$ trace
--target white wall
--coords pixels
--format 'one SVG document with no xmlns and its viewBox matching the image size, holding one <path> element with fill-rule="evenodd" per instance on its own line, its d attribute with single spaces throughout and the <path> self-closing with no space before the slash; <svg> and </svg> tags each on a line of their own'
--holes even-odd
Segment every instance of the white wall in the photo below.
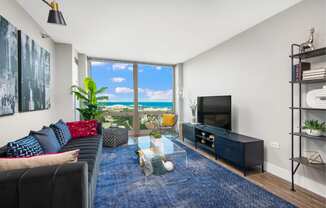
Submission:
<svg viewBox="0 0 326 208">
<path fill-rule="evenodd" d="M 182 124 L 184 119 L 183 116 L 183 106 L 184 102 L 183 97 L 183 64 L 181 63 L 179 64 L 177 64 L 175 68 L 175 103 L 176 101 L 175 109 L 176 113 L 178 116 L 178 121 L 177 130 L 179 130 L 181 125 Z"/>
<path fill-rule="evenodd" d="M 37 25 L 27 13 L 22 9 L 16 1 L 10 0 L 0 0 L 0 14 L 14 25 L 28 35 L 38 43 L 42 47 L 48 50 L 51 54 L 51 87 L 50 91 L 51 97 L 51 108 L 47 110 L 32 112 L 20 113 L 16 113 L 13 115 L 2 117 L 0 117 L 0 146 L 5 145 L 8 141 L 17 139 L 24 136 L 28 134 L 30 130 L 39 130 L 44 125 L 51 124 L 49 123 L 53 122 L 57 114 L 55 102 L 54 92 L 57 85 L 57 80 L 55 76 L 55 53 L 54 42 L 49 39 L 45 39 L 41 38 L 42 29 Z"/>
<path fill-rule="evenodd" d="M 76 120 L 77 115 L 75 111 L 76 101 L 74 97 L 71 93 L 71 85 L 78 85 L 78 67 L 75 62 L 75 58 L 77 57 L 77 53 L 71 44 L 55 43 L 56 57 L 56 78 L 58 81 L 58 85 L 56 86 L 55 97 L 55 101 L 58 109 L 60 109 L 60 113 L 56 115 L 57 119 L 61 118 L 65 121 L 69 121 Z"/>
<path fill-rule="evenodd" d="M 83 81 L 85 78 L 85 77 L 89 76 L 88 69 L 88 57 L 84 54 L 79 53 L 78 55 L 78 59 L 79 65 L 78 63 L 79 77 L 79 85 L 82 86 L 83 86 Z"/>
<path fill-rule="evenodd" d="M 271 18 L 197 57 L 184 63 L 184 94 L 185 100 L 198 96 L 211 95 L 232 95 L 232 122 L 233 130 L 247 135 L 264 139 L 265 147 L 265 159 L 268 171 L 290 180 L 290 171 L 291 139 L 289 135 L 291 123 L 290 104 L 290 61 L 289 57 L 291 43 L 299 43 L 304 41 L 308 38 L 309 30 L 313 25 L 316 29 L 316 47 L 326 47 L 326 0 L 307 0 Z M 299 175 L 296 176 L 296 182 L 302 186 L 326 197 L 326 173 L 306 167 L 300 167 Z M 326 142 L 318 141 L 305 142 L 305 149 L 320 151 L 326 161 Z M 190 121 L 192 116 L 187 102 L 184 106 L 185 121 Z M 270 142 L 276 142 L 280 144 L 280 149 L 271 148 Z M 321 114 L 312 115 L 326 121 L 326 117 Z M 318 59 L 319 64 L 326 65 L 326 59 Z"/>
</svg>

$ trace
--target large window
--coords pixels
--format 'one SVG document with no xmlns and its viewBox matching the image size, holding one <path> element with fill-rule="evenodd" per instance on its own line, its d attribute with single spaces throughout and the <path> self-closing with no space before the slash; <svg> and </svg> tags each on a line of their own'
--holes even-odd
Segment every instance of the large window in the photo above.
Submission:
<svg viewBox="0 0 326 208">
<path fill-rule="evenodd" d="M 142 130 L 155 128 L 158 126 L 153 125 L 153 121 L 159 122 L 161 114 L 167 112 L 173 112 L 173 108 L 174 104 L 173 99 L 173 87 L 174 73 L 173 66 L 150 65 L 146 64 L 126 63 L 121 62 L 90 60 L 90 72 L 92 77 L 99 87 L 108 87 L 107 94 L 109 97 L 109 101 L 101 104 L 105 112 L 105 121 L 104 126 L 107 127 L 115 126 L 129 128 L 127 129 Z"/>
<path fill-rule="evenodd" d="M 107 62 L 91 61 L 91 76 L 95 81 L 98 87 L 107 87 L 108 89 L 106 94 L 109 98 L 109 101 L 101 103 L 102 106 L 105 111 L 105 117 L 104 127 L 109 127 L 113 126 L 124 127 L 129 129 L 133 129 L 133 114 L 134 108 L 133 85 L 134 85 L 133 78 L 133 65 L 127 63 Z"/>
<path fill-rule="evenodd" d="M 150 65 L 140 64 L 138 66 L 138 89 L 139 109 L 140 129 L 149 129 L 153 127 L 151 120 L 155 120 L 159 122 L 161 114 L 165 112 L 169 112 L 173 111 L 173 67 L 169 66 Z"/>
</svg>

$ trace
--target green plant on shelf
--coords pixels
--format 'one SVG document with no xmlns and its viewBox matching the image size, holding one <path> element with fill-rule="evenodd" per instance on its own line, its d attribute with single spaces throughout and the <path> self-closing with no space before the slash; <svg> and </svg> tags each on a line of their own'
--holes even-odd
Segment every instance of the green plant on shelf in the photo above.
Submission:
<svg viewBox="0 0 326 208">
<path fill-rule="evenodd" d="M 326 127 L 325 122 L 320 122 L 317 120 L 306 120 L 304 123 L 303 129 L 307 131 L 305 132 L 310 135 L 317 136 L 321 136 L 319 135 L 323 134 L 321 133 L 326 131 Z"/>
<path fill-rule="evenodd" d="M 316 130 L 321 130 L 321 131 L 325 129 L 325 122 L 321 122 L 321 123 L 317 120 L 307 120 L 304 122 L 304 126 L 303 129 Z"/>
</svg>

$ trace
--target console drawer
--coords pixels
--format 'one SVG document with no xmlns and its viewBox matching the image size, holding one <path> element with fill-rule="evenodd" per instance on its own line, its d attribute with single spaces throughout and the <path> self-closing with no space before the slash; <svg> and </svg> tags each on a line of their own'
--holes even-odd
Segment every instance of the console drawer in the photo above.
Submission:
<svg viewBox="0 0 326 208">
<path fill-rule="evenodd" d="M 227 140 L 222 138 L 218 138 L 215 140 L 215 144 L 216 152 L 217 156 L 227 160 L 236 164 L 240 166 L 243 166 L 244 163 L 243 144 L 229 140 Z"/>
<path fill-rule="evenodd" d="M 183 138 L 185 138 L 193 142 L 195 142 L 195 131 L 194 126 L 193 126 L 190 124 L 183 124 L 182 127 L 182 132 Z"/>
</svg>

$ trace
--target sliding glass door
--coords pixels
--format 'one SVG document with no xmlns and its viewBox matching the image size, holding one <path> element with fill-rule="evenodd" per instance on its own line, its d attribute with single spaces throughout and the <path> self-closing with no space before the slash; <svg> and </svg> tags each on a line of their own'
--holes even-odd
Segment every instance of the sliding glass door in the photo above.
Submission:
<svg viewBox="0 0 326 208">
<path fill-rule="evenodd" d="M 147 64 L 138 64 L 138 97 L 139 103 L 138 107 L 139 111 L 140 130 L 145 130 L 155 128 L 155 127 L 151 121 L 160 121 L 161 115 L 168 112 L 173 112 L 173 77 L 174 71 L 172 66 L 149 65 Z"/>
<path fill-rule="evenodd" d="M 156 128 L 152 121 L 154 120 L 159 122 L 161 114 L 174 111 L 174 89 L 173 91 L 174 71 L 173 66 L 167 66 L 143 64 L 128 62 L 105 61 L 90 60 L 90 74 L 99 87 L 109 87 L 105 95 L 109 96 L 109 101 L 101 104 L 105 112 L 105 117 L 104 127 L 112 127 L 112 126 L 128 128 L 132 132 L 139 134 L 146 133 L 146 130 Z"/>
</svg>

